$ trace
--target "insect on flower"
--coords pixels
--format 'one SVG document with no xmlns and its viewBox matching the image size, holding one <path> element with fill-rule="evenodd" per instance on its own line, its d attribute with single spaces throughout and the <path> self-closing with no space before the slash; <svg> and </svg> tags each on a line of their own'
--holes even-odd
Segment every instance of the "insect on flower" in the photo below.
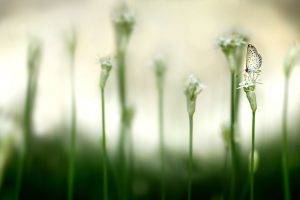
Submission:
<svg viewBox="0 0 300 200">
<path fill-rule="evenodd" d="M 252 44 L 248 44 L 247 50 L 246 67 L 245 71 L 243 75 L 244 77 L 243 81 L 239 84 L 239 88 L 238 89 L 242 88 L 247 89 L 254 89 L 256 84 L 260 83 L 259 82 L 258 80 L 261 72 L 262 58 L 260 54 L 259 54 L 257 50 Z"/>
</svg>

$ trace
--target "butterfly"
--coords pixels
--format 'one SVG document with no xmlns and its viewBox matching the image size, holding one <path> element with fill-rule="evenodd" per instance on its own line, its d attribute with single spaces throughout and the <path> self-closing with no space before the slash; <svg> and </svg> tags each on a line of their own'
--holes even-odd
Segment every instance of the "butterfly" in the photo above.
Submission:
<svg viewBox="0 0 300 200">
<path fill-rule="evenodd" d="M 248 44 L 247 51 L 246 67 L 245 71 L 248 73 L 259 73 L 261 72 L 262 58 L 260 54 L 258 52 L 256 48 L 252 44 Z"/>
</svg>

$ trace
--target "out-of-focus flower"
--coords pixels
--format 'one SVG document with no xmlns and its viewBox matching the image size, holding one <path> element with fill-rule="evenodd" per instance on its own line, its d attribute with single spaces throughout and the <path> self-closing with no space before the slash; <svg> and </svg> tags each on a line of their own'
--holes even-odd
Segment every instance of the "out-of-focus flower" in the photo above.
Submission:
<svg viewBox="0 0 300 200">
<path fill-rule="evenodd" d="M 117 42 L 119 47 L 123 47 L 124 48 L 134 28 L 135 22 L 135 15 L 134 13 L 125 2 L 122 2 L 118 4 L 114 10 L 112 16 L 113 25 L 114 25 Z"/>
<path fill-rule="evenodd" d="M 230 33 L 220 37 L 217 39 L 217 43 L 226 57 L 229 63 L 230 69 L 232 71 L 237 73 L 239 70 L 241 66 L 241 62 L 243 57 L 243 51 L 248 41 L 248 37 L 244 34 L 241 33 L 237 31 L 234 31 Z"/>
<path fill-rule="evenodd" d="M 109 76 L 109 74 L 113 65 L 113 61 L 112 61 L 111 57 L 108 56 L 100 58 L 101 71 L 100 80 L 100 87 L 103 88 L 104 88 L 107 80 Z"/>
<path fill-rule="evenodd" d="M 295 45 L 297 46 L 292 47 L 289 51 L 284 60 L 284 71 L 286 76 L 289 76 L 291 72 L 291 71 L 296 65 L 300 63 L 300 45 Z"/>
<path fill-rule="evenodd" d="M 165 58 L 161 55 L 158 55 L 154 57 L 153 61 L 153 65 L 155 69 L 155 73 L 157 77 L 163 77 L 166 71 L 166 62 Z"/>
<path fill-rule="evenodd" d="M 153 60 L 152 66 L 153 66 L 155 73 L 157 86 L 160 90 L 163 86 L 163 84 L 167 67 L 166 66 L 166 61 L 164 56 L 160 55 L 156 55 Z"/>
<path fill-rule="evenodd" d="M 187 106 L 187 107 L 189 115 L 193 115 L 195 111 L 196 99 L 198 95 L 205 87 L 200 81 L 198 78 L 193 75 L 189 75 L 188 79 L 187 77 L 186 85 L 184 91 L 185 96 L 186 94 Z"/>
</svg>

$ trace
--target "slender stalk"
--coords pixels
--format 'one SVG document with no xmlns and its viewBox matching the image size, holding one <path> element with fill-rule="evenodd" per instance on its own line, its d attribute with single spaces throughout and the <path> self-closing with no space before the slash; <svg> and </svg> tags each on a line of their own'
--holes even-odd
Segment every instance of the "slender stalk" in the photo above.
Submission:
<svg viewBox="0 0 300 200">
<path fill-rule="evenodd" d="M 235 130 L 236 120 L 235 118 L 236 114 L 235 108 L 236 92 L 236 76 L 234 72 L 231 72 L 231 91 L 230 110 L 230 149 L 232 166 L 231 177 L 230 196 L 229 200 L 230 199 L 235 199 L 236 187 L 236 175 L 237 171 L 236 154 L 235 134 Z"/>
<path fill-rule="evenodd" d="M 101 88 L 101 100 L 102 118 L 102 143 L 103 161 L 103 197 L 104 200 L 108 200 L 108 186 L 107 169 L 107 158 L 108 160 L 106 145 L 106 140 L 105 123 L 105 101 L 104 92 L 104 88 Z"/>
<path fill-rule="evenodd" d="M 192 188 L 191 190 L 192 182 L 192 174 L 193 158 L 193 115 L 189 115 L 189 157 L 188 174 L 188 200 L 191 200 L 191 196 Z"/>
<path fill-rule="evenodd" d="M 134 174 L 135 176 L 134 172 L 135 168 L 134 157 L 134 144 L 132 136 L 132 132 L 130 129 L 129 134 L 128 140 L 129 148 L 129 171 L 128 175 L 129 179 L 129 199 L 134 199 L 133 192 L 133 186 Z"/>
<path fill-rule="evenodd" d="M 20 155 L 20 160 L 18 168 L 17 175 L 15 195 L 15 199 L 19 199 L 20 194 L 22 187 L 23 175 L 25 166 L 29 164 L 30 160 L 29 155 L 32 149 L 33 130 L 32 125 L 32 120 L 36 96 L 38 77 L 39 67 L 41 56 L 41 44 L 37 40 L 33 39 L 29 44 L 28 49 L 27 65 L 28 75 L 27 80 L 26 93 L 23 117 L 24 139 L 24 145 L 22 148 Z"/>
<path fill-rule="evenodd" d="M 256 111 L 252 111 L 252 137 L 251 141 L 252 139 L 251 146 L 251 152 L 250 169 L 250 200 L 253 200 L 254 198 L 254 158 L 255 142 L 255 117 Z"/>
<path fill-rule="evenodd" d="M 164 140 L 164 122 L 163 103 L 163 88 L 162 81 L 158 81 L 158 110 L 159 128 L 160 147 L 161 171 L 161 200 L 164 200 L 165 198 L 165 159 Z"/>
<path fill-rule="evenodd" d="M 75 164 L 75 158 L 76 138 L 77 132 L 76 127 L 76 123 L 77 119 L 76 112 L 76 99 L 75 84 L 75 80 L 74 63 L 72 58 L 71 67 L 71 80 L 70 78 L 71 86 L 71 133 L 70 151 L 69 158 L 69 165 L 68 184 L 68 199 L 71 200 L 73 199 L 73 192 Z"/>
<path fill-rule="evenodd" d="M 204 87 L 197 77 L 193 76 L 195 75 L 190 75 L 187 80 L 186 86 L 184 90 L 184 94 L 186 95 L 187 104 L 187 108 L 189 119 L 189 153 L 188 172 L 188 200 L 192 199 L 191 198 L 192 175 L 193 161 L 193 116 L 195 112 L 197 95 L 203 91 Z"/>
<path fill-rule="evenodd" d="M 126 122 L 126 107 L 127 103 L 126 86 L 125 64 L 125 53 L 123 50 L 119 49 L 117 51 L 117 65 L 118 63 L 117 73 L 118 83 L 119 101 L 121 111 L 120 128 L 120 135 L 118 147 L 119 165 L 121 169 L 120 172 L 120 177 L 119 181 L 120 187 L 119 185 L 120 194 L 120 198 L 122 199 L 126 199 L 126 197 L 124 197 L 125 193 L 125 176 L 124 172 L 125 172 L 124 166 L 125 162 L 125 154 L 124 150 L 125 146 L 125 142 Z M 117 48 L 121 48 L 118 45 Z"/>
<path fill-rule="evenodd" d="M 118 148 L 118 165 L 120 168 L 120 179 L 118 180 L 119 192 L 120 199 L 127 199 L 127 190 L 126 186 L 128 182 L 127 175 L 128 177 L 126 158 L 126 134 L 129 130 L 129 126 L 127 113 L 128 109 L 126 93 L 126 71 L 125 58 L 127 47 L 128 42 L 133 30 L 135 22 L 135 17 L 132 11 L 125 2 L 120 2 L 114 11 L 113 20 L 115 31 L 115 37 L 117 53 L 117 63 L 118 67 L 117 72 L 118 81 L 119 97 L 121 110 L 120 129 L 120 134 Z"/>
<path fill-rule="evenodd" d="M 22 152 L 20 154 L 18 167 L 17 176 L 16 185 L 15 196 L 15 200 L 18 200 L 20 195 L 21 187 L 23 173 L 24 167 L 25 154 L 25 150 L 22 150 Z"/>
<path fill-rule="evenodd" d="M 287 76 L 285 77 L 284 88 L 284 94 L 283 109 L 282 128 L 282 171 L 283 175 L 284 193 L 284 199 L 286 200 L 290 200 L 289 178 L 288 161 L 288 151 L 287 124 L 287 118 L 288 106 L 289 86 L 289 76 Z"/>
<path fill-rule="evenodd" d="M 225 148 L 224 159 L 224 164 L 223 168 L 224 172 L 223 176 L 224 174 L 223 187 L 223 193 L 224 199 L 227 195 L 225 194 L 228 194 L 228 186 L 227 188 L 229 178 L 228 167 L 229 153 L 229 149 L 227 148 Z"/>
</svg>

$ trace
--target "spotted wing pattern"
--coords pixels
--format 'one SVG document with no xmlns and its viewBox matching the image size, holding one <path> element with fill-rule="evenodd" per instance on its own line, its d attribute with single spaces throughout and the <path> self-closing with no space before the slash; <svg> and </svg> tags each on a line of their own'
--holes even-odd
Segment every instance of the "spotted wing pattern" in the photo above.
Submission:
<svg viewBox="0 0 300 200">
<path fill-rule="evenodd" d="M 257 50 L 253 45 L 249 44 L 248 43 L 247 52 L 246 68 L 246 72 L 259 73 L 261 71 L 262 59 L 261 55 L 259 54 Z"/>
</svg>

